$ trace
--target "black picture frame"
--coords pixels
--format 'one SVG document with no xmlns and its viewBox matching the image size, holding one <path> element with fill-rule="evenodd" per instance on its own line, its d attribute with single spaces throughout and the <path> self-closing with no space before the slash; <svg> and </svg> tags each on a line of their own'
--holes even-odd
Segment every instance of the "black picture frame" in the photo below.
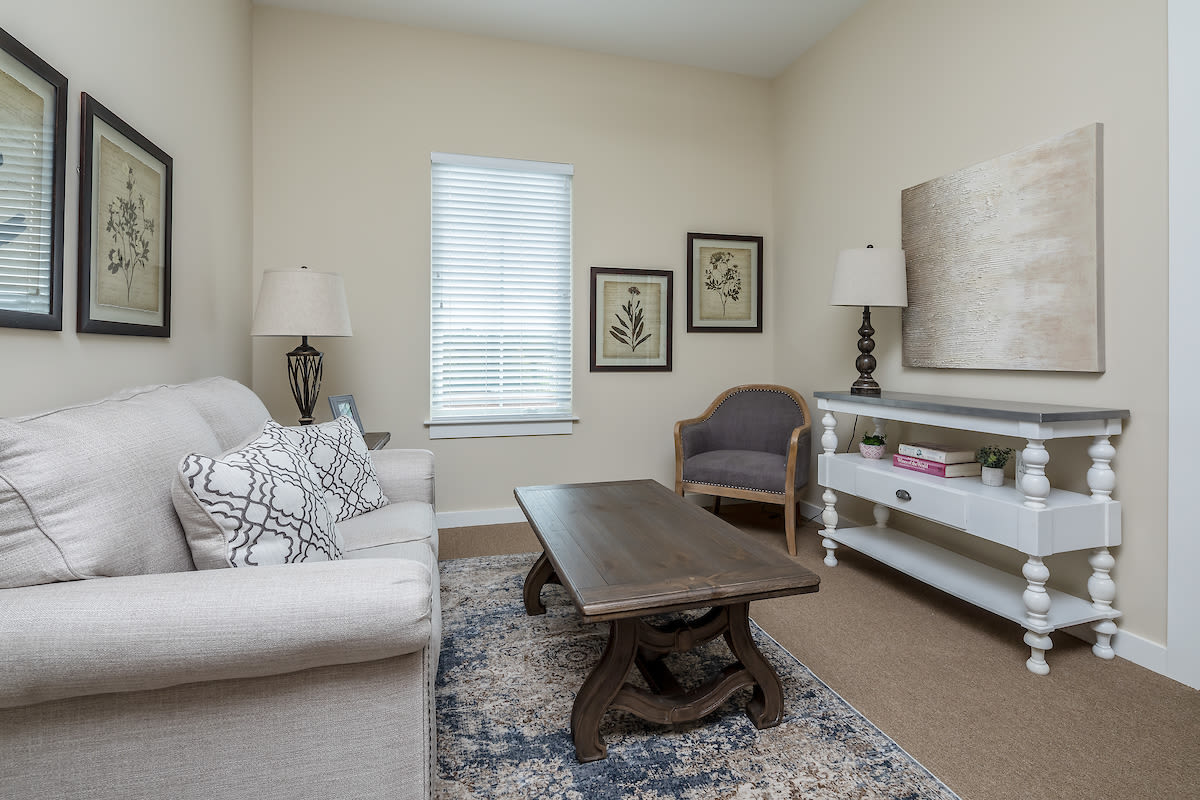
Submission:
<svg viewBox="0 0 1200 800">
<path fill-rule="evenodd" d="M 353 395 L 338 395 L 328 397 L 332 415 L 335 421 L 341 416 L 350 416 L 353 420 L 361 433 L 365 433 Z"/>
<path fill-rule="evenodd" d="M 78 276 L 78 332 L 169 338 L 171 318 L 171 235 L 173 158 L 90 95 L 81 94 L 81 119 Z"/>
<path fill-rule="evenodd" d="M 615 371 L 672 371 L 673 271 L 663 270 L 592 267 L 590 282 L 590 333 L 589 368 L 592 372 Z M 619 351 L 627 347 L 631 350 L 627 356 Z"/>
<path fill-rule="evenodd" d="M 687 331 L 698 333 L 761 333 L 763 329 L 763 260 L 764 236 L 697 233 L 688 232 L 687 237 L 687 302 L 688 312 Z M 717 316 L 716 309 L 721 308 L 721 315 Z"/>
<path fill-rule="evenodd" d="M 0 28 L 0 76 L 19 93 L 22 88 L 28 92 L 28 117 L 41 116 L 41 123 L 34 124 L 31 118 L 23 131 L 20 119 L 6 121 L 0 132 L 0 171 L 5 152 L 18 163 L 25 163 L 34 172 L 43 172 L 38 189 L 24 181 L 7 183 L 0 172 L 0 248 L 24 239 L 25 254 L 13 261 L 28 263 L 31 250 L 35 262 L 41 265 L 33 281 L 40 296 L 43 271 L 48 280 L 46 311 L 15 308 L 26 303 L 5 304 L 0 297 L 0 327 L 62 331 L 64 229 L 65 225 L 65 161 L 67 130 L 67 78 L 4 30 Z M 48 220 L 48 234 L 36 235 L 26 223 L 30 216 Z M 7 271 L 4 257 L 0 257 L 0 269 L 11 275 L 17 274 L 16 263 Z M 48 133 L 53 139 L 48 149 L 43 141 Z M 47 165 L 51 172 L 48 181 L 43 173 Z M 13 97 L 14 106 L 20 108 L 19 98 Z M 33 164 L 41 159 L 41 169 Z M 48 154 L 38 159 L 39 151 Z M 44 207 L 49 200 L 48 215 Z"/>
</svg>

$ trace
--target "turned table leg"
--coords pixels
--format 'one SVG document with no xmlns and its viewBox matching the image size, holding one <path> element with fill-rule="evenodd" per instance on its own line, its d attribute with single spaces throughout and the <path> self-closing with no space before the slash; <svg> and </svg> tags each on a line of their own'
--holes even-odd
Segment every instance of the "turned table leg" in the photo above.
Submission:
<svg viewBox="0 0 1200 800">
<path fill-rule="evenodd" d="M 1048 615 L 1052 600 L 1044 587 L 1049 578 L 1049 571 L 1040 557 L 1030 556 L 1023 567 L 1022 572 L 1027 581 L 1027 587 L 1023 594 L 1023 599 L 1026 609 L 1026 632 L 1023 640 L 1031 649 L 1031 655 L 1025 664 L 1032 673 L 1045 676 L 1051 670 L 1045 659 L 1045 652 L 1052 648 L 1048 625 Z"/>
<path fill-rule="evenodd" d="M 824 510 L 822 514 L 822 520 L 824 524 L 822 545 L 826 550 L 826 555 L 822 562 L 831 567 L 836 566 L 838 562 L 835 554 L 838 544 L 829 536 L 836 530 L 838 519 L 836 508 L 837 495 L 830 489 L 826 488 L 822 495 Z M 836 419 L 831 412 L 827 411 L 822 418 L 823 432 L 821 439 L 824 454 L 831 456 L 836 453 L 838 442 L 836 430 Z"/>
<path fill-rule="evenodd" d="M 1110 465 L 1117 452 L 1107 436 L 1096 436 L 1088 450 L 1093 463 L 1087 474 L 1087 480 L 1093 500 L 1100 502 L 1111 502 L 1111 496 L 1116 484 L 1116 476 Z M 1088 560 L 1093 572 L 1087 583 L 1089 593 L 1093 607 L 1099 612 L 1115 615 L 1112 605 L 1116 595 L 1116 586 L 1110 574 L 1116 562 L 1107 547 L 1094 549 Z M 1116 656 L 1110 642 L 1118 629 L 1113 619 L 1109 617 L 1093 623 L 1092 627 L 1097 639 L 1092 649 L 1096 656 L 1105 659 L 1112 659 Z"/>
</svg>

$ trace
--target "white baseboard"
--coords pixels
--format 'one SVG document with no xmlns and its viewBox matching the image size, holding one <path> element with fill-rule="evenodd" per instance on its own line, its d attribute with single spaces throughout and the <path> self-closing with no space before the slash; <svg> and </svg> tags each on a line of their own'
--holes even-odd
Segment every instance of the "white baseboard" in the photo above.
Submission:
<svg viewBox="0 0 1200 800">
<path fill-rule="evenodd" d="M 437 512 L 436 516 L 438 528 L 441 529 L 522 522 L 527 520 L 518 506 L 511 507 L 461 511 L 451 511 Z"/>
</svg>

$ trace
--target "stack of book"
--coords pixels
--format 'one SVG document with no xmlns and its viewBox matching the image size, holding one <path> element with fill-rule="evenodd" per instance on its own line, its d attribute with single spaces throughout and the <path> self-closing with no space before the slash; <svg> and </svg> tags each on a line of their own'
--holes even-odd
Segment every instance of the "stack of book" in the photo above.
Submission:
<svg viewBox="0 0 1200 800">
<path fill-rule="evenodd" d="M 974 451 L 957 449 L 941 444 L 916 442 L 900 444 L 892 460 L 894 466 L 936 476 L 948 478 L 980 475 L 982 465 L 976 461 Z"/>
</svg>

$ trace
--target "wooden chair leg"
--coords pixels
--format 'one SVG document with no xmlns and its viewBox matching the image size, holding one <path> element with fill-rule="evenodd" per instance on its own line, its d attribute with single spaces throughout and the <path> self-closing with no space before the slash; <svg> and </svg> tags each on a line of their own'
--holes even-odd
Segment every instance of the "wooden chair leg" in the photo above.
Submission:
<svg viewBox="0 0 1200 800">
<path fill-rule="evenodd" d="M 713 513 L 719 516 L 720 510 L 721 500 L 721 496 L 714 496 Z"/>
<path fill-rule="evenodd" d="M 797 507 L 795 502 L 788 500 L 785 504 L 785 525 L 788 551 L 791 556 L 797 556 L 796 533 L 796 527 Z"/>
</svg>

